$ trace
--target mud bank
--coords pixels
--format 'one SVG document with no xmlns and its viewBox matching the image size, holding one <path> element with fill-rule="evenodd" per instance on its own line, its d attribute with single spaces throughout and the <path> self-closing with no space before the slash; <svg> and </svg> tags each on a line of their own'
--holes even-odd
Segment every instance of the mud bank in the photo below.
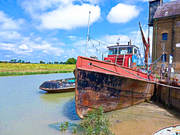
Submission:
<svg viewBox="0 0 180 135">
<path fill-rule="evenodd" d="M 152 135 L 157 131 L 165 127 L 176 125 L 180 124 L 180 113 L 175 111 L 166 109 L 161 106 L 162 105 L 151 103 L 142 103 L 138 105 L 137 105 L 124 109 L 108 113 L 107 114 L 107 115 L 110 120 L 112 124 L 111 128 L 113 132 L 116 135 Z"/>
</svg>

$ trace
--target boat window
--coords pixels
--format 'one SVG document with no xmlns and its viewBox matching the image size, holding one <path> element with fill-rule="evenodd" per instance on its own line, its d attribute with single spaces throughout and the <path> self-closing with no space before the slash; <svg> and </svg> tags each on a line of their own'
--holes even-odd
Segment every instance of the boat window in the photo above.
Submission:
<svg viewBox="0 0 180 135">
<path fill-rule="evenodd" d="M 120 50 L 119 48 L 120 54 L 127 54 L 128 50 L 127 52 L 127 48 L 121 48 Z"/>
<path fill-rule="evenodd" d="M 128 47 L 128 53 L 132 53 L 132 47 Z"/>
<path fill-rule="evenodd" d="M 134 54 L 137 54 L 137 49 L 134 49 Z"/>
<path fill-rule="evenodd" d="M 113 55 L 117 54 L 117 48 L 110 48 L 109 51 L 108 55 L 109 53 L 109 55 Z"/>
<path fill-rule="evenodd" d="M 123 54 L 121 55 L 132 53 L 132 47 L 125 47 L 123 48 L 119 48 L 119 54 Z"/>
</svg>

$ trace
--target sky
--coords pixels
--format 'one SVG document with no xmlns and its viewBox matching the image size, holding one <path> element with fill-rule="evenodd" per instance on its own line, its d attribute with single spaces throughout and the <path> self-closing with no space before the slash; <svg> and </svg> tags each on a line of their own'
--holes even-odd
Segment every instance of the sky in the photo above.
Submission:
<svg viewBox="0 0 180 135">
<path fill-rule="evenodd" d="M 126 44 L 130 40 L 142 50 L 142 43 L 138 23 L 141 22 L 145 34 L 147 35 L 148 13 L 148 0 L 0 0 L 0 60 L 4 60 L 19 59 L 34 62 L 38 62 L 41 60 L 46 62 L 59 61 L 65 61 L 69 58 L 73 57 L 76 58 L 79 56 L 92 56 L 96 55 L 100 58 L 102 54 L 107 54 L 107 46 L 119 42 L 122 44 Z M 88 25 L 89 11 L 91 12 L 90 17 L 90 28 L 89 26 L 90 34 L 90 40 L 87 45 L 87 37 Z M 165 3 L 170 0 L 164 0 Z"/>
</svg>

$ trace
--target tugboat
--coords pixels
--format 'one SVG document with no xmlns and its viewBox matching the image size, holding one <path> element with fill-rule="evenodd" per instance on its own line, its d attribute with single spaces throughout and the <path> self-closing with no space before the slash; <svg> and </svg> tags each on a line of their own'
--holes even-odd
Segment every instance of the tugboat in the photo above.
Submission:
<svg viewBox="0 0 180 135">
<path fill-rule="evenodd" d="M 75 90 L 75 78 L 66 78 L 68 79 L 54 80 L 46 81 L 40 85 L 39 89 L 46 91 L 49 93 L 53 93 L 66 92 L 70 92 Z"/>
<path fill-rule="evenodd" d="M 150 99 L 153 94 L 154 88 L 154 77 L 150 74 L 148 72 L 144 72 L 135 68 L 137 63 L 137 58 L 139 54 L 138 51 L 138 47 L 129 43 L 126 45 L 119 45 L 119 44 L 112 46 L 108 47 L 109 51 L 109 55 L 102 61 L 96 59 L 79 56 L 77 60 L 75 72 L 76 82 L 75 95 L 76 107 L 76 111 L 80 118 L 82 118 L 86 115 L 89 110 L 95 109 L 101 106 L 106 113 L 110 111 L 119 109 L 134 105 L 145 101 Z"/>
</svg>

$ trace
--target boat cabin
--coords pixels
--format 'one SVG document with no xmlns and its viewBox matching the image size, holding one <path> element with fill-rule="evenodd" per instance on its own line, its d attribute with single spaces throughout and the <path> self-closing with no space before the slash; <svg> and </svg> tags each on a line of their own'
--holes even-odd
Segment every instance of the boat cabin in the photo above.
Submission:
<svg viewBox="0 0 180 135">
<path fill-rule="evenodd" d="M 122 66 L 131 67 L 132 65 L 137 63 L 137 58 L 140 54 L 139 53 L 139 48 L 137 46 L 133 45 L 120 45 L 116 44 L 118 45 L 110 46 L 108 47 L 109 53 L 108 52 L 108 57 L 106 57 L 105 56 L 104 61 L 109 62 L 115 63 Z"/>
</svg>

